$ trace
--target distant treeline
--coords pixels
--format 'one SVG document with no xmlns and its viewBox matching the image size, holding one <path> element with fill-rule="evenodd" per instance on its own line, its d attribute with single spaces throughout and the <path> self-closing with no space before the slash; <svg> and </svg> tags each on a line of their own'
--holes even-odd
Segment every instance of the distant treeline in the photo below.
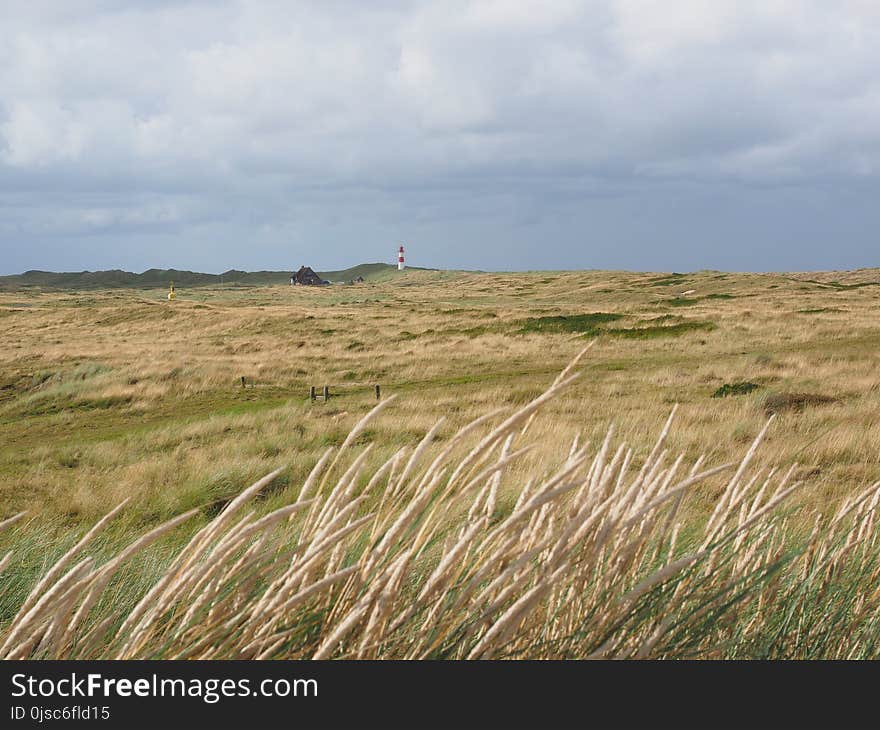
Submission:
<svg viewBox="0 0 880 730">
<path fill-rule="evenodd" d="M 288 283 L 292 271 L 259 271 L 251 272 L 232 270 L 219 274 L 212 274 L 172 269 L 150 269 L 139 274 L 120 270 L 69 272 L 62 273 L 33 270 L 20 274 L 0 277 L 0 288 L 42 287 L 63 289 L 140 288 L 168 287 L 172 280 L 176 286 L 185 287 L 227 285 L 267 285 Z M 395 265 L 383 263 L 368 263 L 337 271 L 316 272 L 319 276 L 332 282 L 352 280 L 359 276 L 368 279 L 395 269 Z"/>
</svg>

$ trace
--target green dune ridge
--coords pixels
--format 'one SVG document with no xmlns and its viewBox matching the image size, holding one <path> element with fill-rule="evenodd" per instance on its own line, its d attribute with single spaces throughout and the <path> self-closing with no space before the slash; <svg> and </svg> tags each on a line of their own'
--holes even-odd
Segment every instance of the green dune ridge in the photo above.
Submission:
<svg viewBox="0 0 880 730">
<path fill-rule="evenodd" d="M 172 269 L 150 269 L 140 273 L 118 270 L 69 272 L 55 272 L 32 270 L 16 275 L 0 276 L 0 288 L 38 287 L 64 289 L 146 288 L 167 287 L 170 281 L 181 287 L 228 285 L 267 285 L 288 283 L 291 274 L 298 266 L 288 271 L 252 271 L 231 270 L 218 274 L 214 274 Z M 363 263 L 346 269 L 331 271 L 315 271 L 323 278 L 332 282 L 347 282 L 359 276 L 368 281 L 384 279 L 396 269 L 396 265 L 384 263 Z"/>
</svg>

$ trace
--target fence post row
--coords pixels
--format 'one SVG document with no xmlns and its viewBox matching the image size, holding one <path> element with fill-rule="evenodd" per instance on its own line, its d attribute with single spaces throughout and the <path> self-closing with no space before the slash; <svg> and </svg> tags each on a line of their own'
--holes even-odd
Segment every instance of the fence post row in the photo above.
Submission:
<svg viewBox="0 0 880 730">
<path fill-rule="evenodd" d="M 326 402 L 330 399 L 330 394 L 329 385 L 324 385 L 320 396 L 316 393 L 316 387 L 312 385 L 309 388 L 309 397 L 310 401 L 314 402 L 320 397 Z M 379 384 L 374 385 L 375 391 L 375 398 L 380 401 L 381 398 L 381 388 Z M 245 381 L 243 377 L 241 381 Z"/>
</svg>

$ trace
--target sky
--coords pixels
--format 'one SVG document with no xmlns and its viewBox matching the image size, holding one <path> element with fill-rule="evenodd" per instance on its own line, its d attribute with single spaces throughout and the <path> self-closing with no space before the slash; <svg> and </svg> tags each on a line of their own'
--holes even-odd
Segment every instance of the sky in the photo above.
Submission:
<svg viewBox="0 0 880 730">
<path fill-rule="evenodd" d="M 412 266 L 492 270 L 573 269 L 798 271 L 879 266 L 880 258 L 880 4 L 873 0 L 436 0 L 432 2 L 337 0 L 315 2 L 123 0 L 0 0 L 0 271 L 176 268 L 218 273 L 228 269 L 337 269 L 372 260 L 392 263 L 402 242 Z"/>
</svg>

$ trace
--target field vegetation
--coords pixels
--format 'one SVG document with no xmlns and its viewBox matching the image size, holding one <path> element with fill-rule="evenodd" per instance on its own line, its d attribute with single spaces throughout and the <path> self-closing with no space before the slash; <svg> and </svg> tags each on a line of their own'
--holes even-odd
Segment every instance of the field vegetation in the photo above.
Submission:
<svg viewBox="0 0 880 730">
<path fill-rule="evenodd" d="M 342 656 L 346 657 L 873 656 L 878 605 L 874 517 L 878 499 L 880 427 L 876 363 L 880 272 L 772 274 L 582 272 L 503 274 L 387 270 L 364 284 L 321 288 L 229 285 L 181 289 L 172 303 L 161 289 L 54 290 L 30 287 L 0 289 L 0 489 L 2 496 L 0 639 L 4 656 Z M 309 402 L 308 386 L 330 386 L 330 402 Z M 590 341 L 591 350 L 560 378 L 559 374 Z M 385 399 L 376 410 L 375 384 Z"/>
</svg>

